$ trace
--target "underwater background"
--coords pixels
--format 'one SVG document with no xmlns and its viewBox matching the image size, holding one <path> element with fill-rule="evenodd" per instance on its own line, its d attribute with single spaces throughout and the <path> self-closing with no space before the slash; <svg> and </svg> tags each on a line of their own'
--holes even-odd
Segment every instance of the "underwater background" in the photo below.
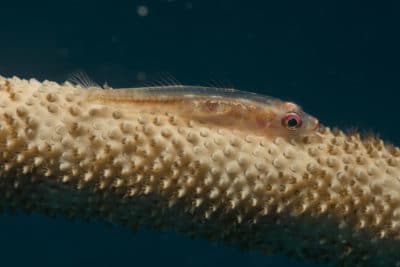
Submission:
<svg viewBox="0 0 400 267">
<path fill-rule="evenodd" d="M 296 102 L 326 125 L 375 133 L 389 142 L 400 145 L 400 118 L 399 25 L 400 5 L 394 1 L 371 2 L 365 1 L 233 1 L 225 0 L 83 1 L 72 0 L 68 1 L 20 1 L 0 3 L 0 75 L 53 80 L 62 82 L 74 74 L 85 72 L 96 83 L 120 87 L 162 83 L 174 79 L 184 84 L 193 84 L 225 86 L 261 93 Z M 329 266 L 295 261 L 282 255 L 267 256 L 201 240 L 190 240 L 186 237 L 172 232 L 160 233 L 146 229 L 134 233 L 127 229 L 94 222 L 72 221 L 61 218 L 51 219 L 37 214 L 27 215 L 17 213 L 0 215 L 0 266 L 94 266 L 98 267 L 115 266 L 228 266 L 232 267 L 255 266 Z"/>
</svg>

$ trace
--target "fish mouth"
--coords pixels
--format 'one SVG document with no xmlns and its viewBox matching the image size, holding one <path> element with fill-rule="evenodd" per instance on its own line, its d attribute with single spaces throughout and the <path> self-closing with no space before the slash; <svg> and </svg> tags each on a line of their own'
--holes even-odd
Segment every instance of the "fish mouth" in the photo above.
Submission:
<svg viewBox="0 0 400 267">
<path fill-rule="evenodd" d="M 315 118 L 312 118 L 313 122 L 312 130 L 317 130 L 320 126 L 319 120 Z"/>
</svg>

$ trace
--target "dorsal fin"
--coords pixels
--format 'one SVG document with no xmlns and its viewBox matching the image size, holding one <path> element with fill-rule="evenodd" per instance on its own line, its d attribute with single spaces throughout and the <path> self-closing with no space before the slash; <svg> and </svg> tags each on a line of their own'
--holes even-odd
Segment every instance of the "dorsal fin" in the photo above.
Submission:
<svg viewBox="0 0 400 267">
<path fill-rule="evenodd" d="M 78 71 L 73 73 L 72 73 L 67 80 L 69 82 L 77 86 L 84 88 L 90 88 L 95 87 L 97 88 L 101 86 L 95 82 L 83 71 Z"/>
<path fill-rule="evenodd" d="M 163 96 L 164 98 L 169 97 L 179 96 L 190 97 L 214 97 L 233 98 L 253 101 L 264 104 L 279 100 L 276 98 L 251 92 L 243 91 L 231 88 L 206 87 L 202 86 L 173 85 L 171 86 L 163 86 L 141 87 L 123 88 L 119 88 L 110 94 L 116 97 L 129 96 L 140 96 L 144 97 L 149 96 Z"/>
</svg>

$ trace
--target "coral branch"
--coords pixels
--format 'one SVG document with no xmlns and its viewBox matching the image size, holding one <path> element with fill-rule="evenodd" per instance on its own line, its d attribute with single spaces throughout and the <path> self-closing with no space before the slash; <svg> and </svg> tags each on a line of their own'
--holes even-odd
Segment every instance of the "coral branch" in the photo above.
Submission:
<svg viewBox="0 0 400 267">
<path fill-rule="evenodd" d="M 131 227 L 143 225 L 172 229 L 191 235 L 269 253 L 282 252 L 295 257 L 347 266 L 400 266 L 400 185 L 399 148 L 386 146 L 381 140 L 374 138 L 362 139 L 356 134 L 349 135 L 324 127 L 294 137 L 253 133 L 251 122 L 244 120 L 237 129 L 216 123 L 214 118 L 208 122 L 206 113 L 194 119 L 185 102 L 178 99 L 123 99 L 112 101 L 107 100 L 111 90 L 81 88 L 68 84 L 0 78 L 0 204 L 4 208 L 83 218 L 96 218 Z M 238 116 L 229 105 L 205 101 L 206 112 L 224 112 L 229 109 L 229 116 Z M 257 122 L 263 117 L 257 108 Z M 258 123 L 253 127 L 265 127 L 266 123 Z M 252 119 L 250 112 L 242 118 Z"/>
</svg>

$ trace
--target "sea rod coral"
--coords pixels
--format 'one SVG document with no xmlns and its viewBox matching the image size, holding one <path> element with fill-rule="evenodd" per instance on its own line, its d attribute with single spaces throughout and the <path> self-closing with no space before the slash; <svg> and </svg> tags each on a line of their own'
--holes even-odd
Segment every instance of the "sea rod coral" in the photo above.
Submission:
<svg viewBox="0 0 400 267">
<path fill-rule="evenodd" d="M 143 225 L 159 228 L 173 229 L 191 236 L 219 241 L 227 244 L 268 253 L 282 253 L 301 259 L 332 263 L 338 266 L 400 266 L 400 149 L 373 137 L 362 138 L 356 133 L 349 134 L 320 125 L 316 119 L 304 112 L 295 104 L 236 90 L 185 86 L 175 86 L 111 90 L 94 87 L 85 88 L 74 84 L 0 77 L 0 204 L 2 208 L 88 219 L 97 219 L 134 228 Z"/>
</svg>

